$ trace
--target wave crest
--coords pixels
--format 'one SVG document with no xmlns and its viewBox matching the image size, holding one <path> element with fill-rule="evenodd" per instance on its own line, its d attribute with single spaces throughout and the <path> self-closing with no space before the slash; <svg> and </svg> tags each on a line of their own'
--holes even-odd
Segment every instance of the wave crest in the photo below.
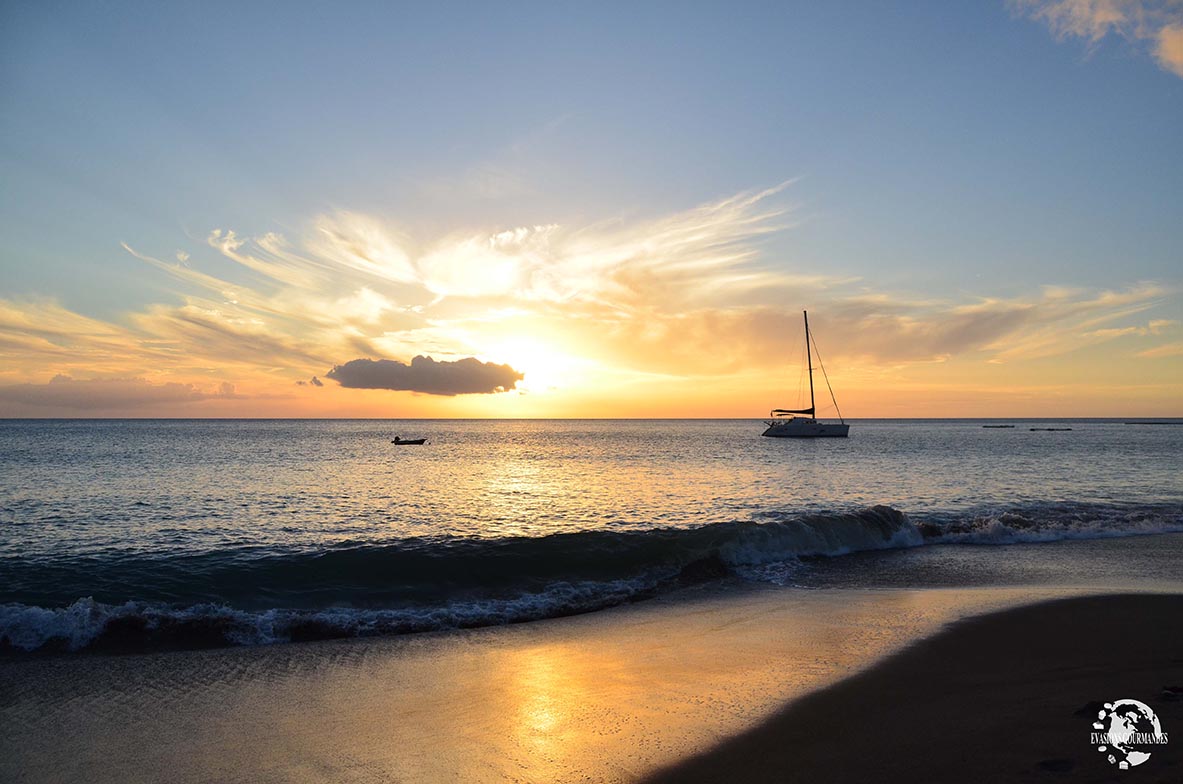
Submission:
<svg viewBox="0 0 1183 784">
<path fill-rule="evenodd" d="M 748 568 L 813 555 L 834 555 L 920 543 L 920 536 L 904 514 L 887 506 L 848 513 L 720 524 L 693 529 L 659 529 L 623 532 L 593 531 L 529 538 L 410 541 L 395 545 L 341 547 L 323 552 L 249 556 L 242 553 L 213 554 L 183 563 L 139 559 L 86 564 L 84 569 L 56 563 L 52 572 L 54 585 L 41 587 L 41 593 L 60 600 L 59 608 L 13 603 L 0 605 L 0 650 L 130 650 L 186 648 L 412 632 L 510 623 L 597 610 L 673 588 L 735 575 L 752 576 Z M 36 584 L 33 564 L 23 573 L 3 575 L 12 586 Z M 90 592 L 96 583 L 139 599 L 122 601 Z M 275 606 L 251 608 L 261 594 Z M 159 595 L 164 593 L 193 599 L 169 602 Z M 220 601 L 203 601 L 218 590 L 224 593 Z"/>
<path fill-rule="evenodd" d="M 232 551 L 176 556 L 59 559 L 50 564 L 0 560 L 0 621 L 0 650 L 11 653 L 91 650 L 118 651 L 209 647 L 404 633 L 504 624 L 599 610 L 680 587 L 729 577 L 787 584 L 801 558 L 842 556 L 849 553 L 947 543 L 988 545 L 1183 532 L 1183 506 L 1132 507 L 1055 504 L 1043 506 L 932 517 L 916 522 L 893 507 L 877 506 L 846 513 L 793 514 L 769 511 L 751 520 L 684 529 L 575 532 L 535 538 L 407 540 L 395 544 L 339 546 L 319 553 Z"/>
<path fill-rule="evenodd" d="M 928 543 L 994 544 L 1037 543 L 1074 539 L 1096 539 L 1183 532 L 1183 509 L 1175 505 L 1129 508 L 1067 503 L 997 511 L 990 510 L 951 520 L 918 523 L 917 528 Z"/>
</svg>

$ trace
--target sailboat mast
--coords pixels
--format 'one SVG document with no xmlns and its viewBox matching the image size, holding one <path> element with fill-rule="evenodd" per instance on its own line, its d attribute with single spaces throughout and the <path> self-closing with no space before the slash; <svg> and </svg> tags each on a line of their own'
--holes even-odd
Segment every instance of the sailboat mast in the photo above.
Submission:
<svg viewBox="0 0 1183 784">
<path fill-rule="evenodd" d="M 812 416 L 816 418 L 816 411 L 814 397 L 814 391 L 811 354 L 810 338 L 807 311 L 803 310 L 805 329 L 805 333 L 807 352 L 807 365 L 809 372 L 809 376 L 811 403 L 810 408 Z"/>
</svg>

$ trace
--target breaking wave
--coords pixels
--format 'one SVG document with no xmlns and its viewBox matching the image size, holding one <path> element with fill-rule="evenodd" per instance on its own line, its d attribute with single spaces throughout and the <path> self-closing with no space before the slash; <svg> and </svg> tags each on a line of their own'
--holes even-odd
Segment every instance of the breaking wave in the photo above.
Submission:
<svg viewBox="0 0 1183 784">
<path fill-rule="evenodd" d="M 892 507 L 878 506 L 847 513 L 790 514 L 768 511 L 751 520 L 684 529 L 667 528 L 637 531 L 594 531 L 502 539 L 409 539 L 396 544 L 339 546 L 318 552 L 279 552 L 246 548 L 215 553 L 147 556 L 134 554 L 0 562 L 0 619 L 0 652 L 134 651 L 225 646 L 395 634 L 505 624 L 587 612 L 645 598 L 679 587 L 731 577 L 784 583 L 783 575 L 802 559 L 940 543 L 1003 544 L 1183 531 L 1183 507 L 1168 505 L 1138 508 L 1056 505 L 913 519 Z"/>
<path fill-rule="evenodd" d="M 1167 504 L 1135 507 L 1064 503 L 985 511 L 918 522 L 917 528 L 928 543 L 1004 544 L 1049 542 L 1070 539 L 1098 539 L 1167 533 L 1183 532 L 1183 506 Z"/>
</svg>

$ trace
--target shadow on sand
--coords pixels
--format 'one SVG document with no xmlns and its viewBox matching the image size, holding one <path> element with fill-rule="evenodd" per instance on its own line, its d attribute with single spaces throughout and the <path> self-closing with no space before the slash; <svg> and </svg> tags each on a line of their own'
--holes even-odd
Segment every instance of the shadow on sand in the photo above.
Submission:
<svg viewBox="0 0 1183 784">
<path fill-rule="evenodd" d="M 1092 724 L 1104 702 L 1130 698 L 1148 704 L 1156 713 L 1169 740 L 1173 731 L 1183 740 L 1183 705 L 1178 688 L 1183 682 L 1183 635 L 1179 634 L 1183 595 L 1116 595 L 1059 600 L 968 619 L 881 662 L 877 666 L 792 703 L 764 723 L 704 753 L 650 776 L 646 782 L 995 782 L 1112 781 L 1120 772 L 1091 741 Z M 1136 769 L 1139 782 L 1183 782 L 1183 742 L 1151 747 L 1152 757 Z"/>
</svg>

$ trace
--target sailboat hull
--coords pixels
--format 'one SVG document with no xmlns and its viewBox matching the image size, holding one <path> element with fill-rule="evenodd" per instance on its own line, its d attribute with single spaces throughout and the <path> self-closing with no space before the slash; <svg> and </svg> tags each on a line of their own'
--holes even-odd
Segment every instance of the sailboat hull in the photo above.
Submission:
<svg viewBox="0 0 1183 784">
<path fill-rule="evenodd" d="M 795 419 L 786 421 L 769 423 L 762 436 L 788 438 L 801 438 L 848 437 L 849 425 L 844 423 L 824 423 Z"/>
</svg>

